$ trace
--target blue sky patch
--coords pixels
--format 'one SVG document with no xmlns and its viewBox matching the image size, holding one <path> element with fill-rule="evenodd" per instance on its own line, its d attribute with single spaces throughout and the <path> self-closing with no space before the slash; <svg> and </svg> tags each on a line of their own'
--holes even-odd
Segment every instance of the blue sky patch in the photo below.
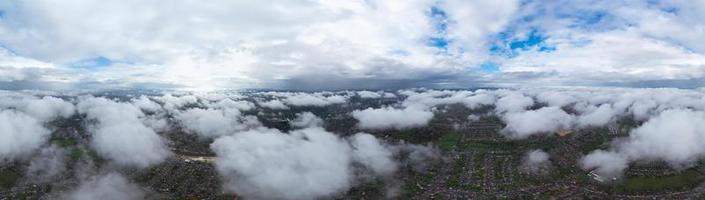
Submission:
<svg viewBox="0 0 705 200">
<path fill-rule="evenodd" d="M 108 66 L 114 63 L 113 61 L 105 57 L 101 56 L 93 58 L 82 60 L 80 61 L 68 64 L 68 66 L 76 68 L 97 69 Z"/>
<path fill-rule="evenodd" d="M 504 56 L 509 58 L 517 56 L 521 51 L 525 51 L 533 49 L 536 49 L 541 52 L 548 52 L 555 51 L 556 48 L 545 43 L 548 37 L 543 35 L 536 29 L 532 29 L 527 33 L 526 38 L 516 37 L 512 30 L 505 31 L 497 34 L 496 37 L 497 42 L 490 46 L 489 50 L 491 54 L 496 55 Z"/>
<path fill-rule="evenodd" d="M 488 61 L 489 62 L 485 62 L 480 65 L 480 70 L 485 73 L 492 73 L 490 74 L 498 73 L 500 69 L 500 65 L 496 63 Z"/>
<path fill-rule="evenodd" d="M 615 26 L 618 20 L 613 18 L 615 17 L 611 15 L 608 12 L 600 10 L 581 10 L 570 13 L 565 14 L 561 15 L 558 15 L 558 17 L 565 18 L 569 18 L 573 20 L 571 25 L 568 27 L 581 29 L 594 31 L 609 30 L 616 28 Z"/>
<path fill-rule="evenodd" d="M 436 47 L 442 49 L 446 49 L 449 43 L 450 42 L 446 39 L 444 38 L 440 38 L 432 37 L 428 39 L 427 44 L 430 46 Z"/>
<path fill-rule="evenodd" d="M 573 46 L 578 47 L 583 47 L 588 45 L 592 43 L 592 41 L 587 39 L 583 39 L 579 40 L 575 40 L 570 42 Z"/>
<path fill-rule="evenodd" d="M 664 12 L 670 13 L 676 15 L 680 14 L 679 13 L 679 9 L 674 7 L 664 7 L 666 8 L 662 8 L 660 9 Z"/>
<path fill-rule="evenodd" d="M 9 48 L 3 44 L 0 44 L 0 49 L 4 49 L 4 51 L 6 51 L 12 54 L 12 55 L 19 56 L 19 54 L 17 54 L 17 52 L 10 48 Z"/>
<path fill-rule="evenodd" d="M 596 24 L 602 21 L 607 15 L 605 12 L 600 11 L 596 11 L 594 12 L 590 12 L 580 15 L 577 17 L 578 21 L 578 23 L 586 25 L 591 25 Z"/>
<path fill-rule="evenodd" d="M 431 9 L 430 14 L 429 14 L 432 19 L 435 28 L 438 33 L 445 34 L 445 33 L 447 29 L 448 22 L 448 18 L 447 13 L 440 8 L 436 6 L 432 6 Z"/>
<path fill-rule="evenodd" d="M 434 34 L 426 39 L 426 45 L 438 48 L 444 51 L 447 50 L 447 47 L 451 40 L 447 39 L 447 35 L 448 17 L 446 12 L 442 8 L 433 5 L 428 13 L 428 16 L 433 24 L 434 29 Z"/>
<path fill-rule="evenodd" d="M 680 11 L 679 8 L 675 7 L 671 5 L 663 4 L 661 0 L 648 0 L 646 3 L 649 8 L 652 8 L 660 10 L 663 12 L 669 13 L 677 15 Z"/>
<path fill-rule="evenodd" d="M 538 45 L 544 41 L 547 38 L 539 34 L 535 30 L 530 32 L 527 38 L 522 40 L 516 40 L 509 43 L 509 48 L 513 50 L 516 49 L 520 49 L 525 50 Z"/>
</svg>

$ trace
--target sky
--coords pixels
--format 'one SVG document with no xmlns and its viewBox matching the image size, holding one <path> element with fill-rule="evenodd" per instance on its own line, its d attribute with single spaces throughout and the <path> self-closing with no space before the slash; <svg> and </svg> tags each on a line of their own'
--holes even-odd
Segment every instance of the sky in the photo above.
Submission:
<svg viewBox="0 0 705 200">
<path fill-rule="evenodd" d="M 705 20 L 705 0 L 588 1 L 584 0 L 504 0 L 500 1 L 468 0 L 280 0 L 243 1 L 221 0 L 101 0 L 5 0 L 0 2 L 0 89 L 51 89 L 60 90 L 105 88 L 112 89 L 189 89 L 204 90 L 262 88 L 283 89 L 372 89 L 416 87 L 449 88 L 535 86 L 592 86 L 696 88 L 705 86 Z"/>
</svg>

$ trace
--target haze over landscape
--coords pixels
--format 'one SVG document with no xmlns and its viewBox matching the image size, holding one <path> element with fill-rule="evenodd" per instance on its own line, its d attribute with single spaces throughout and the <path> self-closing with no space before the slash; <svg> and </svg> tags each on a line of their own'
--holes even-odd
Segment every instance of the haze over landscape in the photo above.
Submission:
<svg viewBox="0 0 705 200">
<path fill-rule="evenodd" d="M 667 0 L 602 1 L 590 0 L 562 1 L 520 0 L 486 1 L 436 0 L 385 1 L 381 0 L 193 1 L 75 0 L 0 0 L 0 199 L 461 199 L 699 199 L 705 197 L 705 25 L 705 1 Z"/>
</svg>

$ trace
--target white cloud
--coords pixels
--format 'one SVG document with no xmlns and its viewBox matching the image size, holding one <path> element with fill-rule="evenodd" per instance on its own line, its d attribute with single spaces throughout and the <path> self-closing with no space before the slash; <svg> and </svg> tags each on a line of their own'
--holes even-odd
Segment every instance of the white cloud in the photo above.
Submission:
<svg viewBox="0 0 705 200">
<path fill-rule="evenodd" d="M 243 116 L 237 109 L 225 109 L 219 110 L 210 108 L 206 109 L 198 108 L 194 108 L 178 113 L 175 117 L 181 125 L 183 125 L 186 130 L 193 132 L 206 137 L 214 137 L 233 134 L 237 131 L 240 131 L 259 126 L 260 124 L 256 117 L 252 116 Z"/>
<path fill-rule="evenodd" d="M 11 110 L 2 110 L 0 113 L 0 162 L 4 162 L 29 153 L 37 149 L 46 142 L 51 132 L 43 126 L 43 124 L 38 120 L 23 113 Z"/>
<path fill-rule="evenodd" d="M 370 134 L 358 133 L 348 138 L 342 138 L 319 127 L 294 130 L 288 133 L 283 133 L 278 130 L 265 128 L 255 129 L 216 139 L 211 148 L 217 154 L 216 167 L 218 171 L 225 179 L 225 188 L 246 198 L 259 199 L 311 199 L 331 197 L 346 191 L 360 181 L 365 181 L 370 176 L 392 176 L 396 171 L 398 166 L 395 154 L 402 149 L 414 156 L 400 156 L 411 161 L 410 165 L 422 164 L 421 161 L 429 161 L 429 157 L 438 155 L 430 147 L 401 144 L 397 145 L 385 144 Z M 370 174 L 358 174 L 355 168 L 361 166 Z"/>
<path fill-rule="evenodd" d="M 398 96 L 396 94 L 388 92 L 384 92 L 383 95 L 384 98 L 397 98 Z"/>
<path fill-rule="evenodd" d="M 555 73 L 562 77 L 570 77 L 570 79 L 553 76 L 547 77 L 540 83 L 557 84 L 581 81 L 604 82 L 620 82 L 644 80 L 675 79 L 691 79 L 705 76 L 705 72 L 703 68 L 705 64 L 705 55 L 691 52 L 679 46 L 652 39 L 639 36 L 632 33 L 612 32 L 608 33 L 598 33 L 584 36 L 583 40 L 592 41 L 585 46 L 575 46 L 574 41 L 567 41 L 557 44 L 557 51 L 549 53 L 538 52 L 527 52 L 509 60 L 503 66 L 503 72 L 517 72 Z M 636 46 L 640 48 L 632 48 Z"/>
<path fill-rule="evenodd" d="M 23 68 L 53 68 L 56 67 L 48 63 L 47 63 L 31 59 L 18 56 L 7 49 L 0 47 L 0 67 Z"/>
<path fill-rule="evenodd" d="M 502 132 L 508 136 L 520 139 L 536 134 L 552 133 L 558 131 L 587 128 L 602 127 L 616 122 L 617 119 L 625 117 L 634 119 L 638 121 L 645 121 L 668 109 L 684 109 L 705 110 L 705 106 L 702 102 L 705 96 L 696 90 L 661 88 L 648 89 L 616 88 L 566 87 L 558 88 L 551 87 L 547 88 L 526 88 L 470 91 L 432 90 L 415 91 L 405 90 L 399 93 L 408 97 L 401 104 L 407 108 L 428 109 L 440 105 L 463 103 L 469 108 L 475 108 L 486 105 L 495 107 L 495 114 L 508 125 Z M 385 123 L 386 118 L 371 120 L 377 123 Z M 540 108 L 534 108 L 537 106 L 545 106 Z M 534 102 L 534 98 L 538 103 Z"/>
<path fill-rule="evenodd" d="M 377 92 L 367 91 L 357 91 L 357 95 L 361 97 L 361 98 L 372 99 L 381 98 L 382 96 L 381 94 Z"/>
<path fill-rule="evenodd" d="M 521 94 L 511 93 L 498 99 L 495 104 L 495 110 L 500 113 L 511 112 L 516 112 L 523 111 L 530 107 L 530 106 L 534 105 L 534 100 L 530 97 L 525 96 Z"/>
<path fill-rule="evenodd" d="M 284 110 L 289 109 L 289 107 L 285 105 L 282 101 L 278 100 L 274 99 L 276 100 L 264 101 L 259 101 L 257 104 L 262 107 L 272 109 L 279 109 Z"/>
<path fill-rule="evenodd" d="M 592 111 L 583 114 L 578 117 L 576 123 L 577 121 L 578 126 L 585 127 L 601 127 L 611 122 L 616 119 L 618 113 L 620 112 L 613 108 L 611 104 L 603 104 L 598 107 L 592 106 Z"/>
<path fill-rule="evenodd" d="M 163 161 L 170 153 L 163 138 L 156 134 L 154 130 L 146 126 L 139 118 L 144 116 L 141 110 L 131 104 L 113 101 L 105 98 L 85 97 L 77 105 L 79 113 L 85 114 L 87 119 L 96 121 L 89 129 L 92 135 L 91 143 L 93 148 L 101 155 L 122 165 L 140 167 L 145 167 Z"/>
<path fill-rule="evenodd" d="M 434 115 L 431 111 L 424 110 L 412 107 L 400 109 L 389 107 L 384 107 L 379 109 L 369 108 L 362 110 L 356 110 L 352 112 L 352 116 L 359 121 L 358 126 L 364 129 L 385 129 L 390 128 L 401 129 L 424 126 L 428 124 L 428 123 Z"/>
<path fill-rule="evenodd" d="M 500 31 L 515 17 L 515 13 L 518 11 L 520 2 L 516 0 L 500 1 L 481 1 L 471 2 L 459 0 L 448 0 L 446 1 L 441 1 L 442 8 L 446 10 L 450 19 L 448 30 L 448 34 L 451 38 L 460 41 L 460 48 L 466 49 L 472 51 L 480 51 L 485 49 L 479 49 L 485 47 L 488 35 Z"/>
<path fill-rule="evenodd" d="M 40 152 L 30 160 L 29 165 L 25 173 L 27 179 L 34 183 L 46 183 L 52 181 L 66 169 L 66 154 L 64 150 L 56 146 L 52 145 L 46 148 L 42 148 Z"/>
<path fill-rule="evenodd" d="M 163 6 L 165 2 L 144 3 L 119 1 L 105 2 L 99 5 L 89 1 L 77 0 L 58 8 L 45 1 L 38 1 L 19 4 L 5 3 L 0 6 L 8 11 L 6 18 L 14 23 L 0 23 L 1 42 L 31 56 L 63 63 L 67 63 L 99 56 L 105 56 L 114 60 L 126 60 L 139 63 L 138 72 L 121 73 L 127 66 L 113 66 L 96 74 L 107 79 L 120 79 L 138 82 L 149 81 L 177 84 L 185 84 L 191 87 L 207 87 L 208 82 L 222 87 L 233 84 L 223 79 L 235 80 L 234 84 L 242 86 L 244 81 L 266 82 L 272 79 L 258 70 L 264 67 L 284 77 L 303 73 L 302 66 L 318 67 L 332 63 L 350 72 L 361 71 L 358 67 L 379 58 L 392 57 L 385 52 L 420 44 L 417 40 L 429 29 L 424 12 L 428 3 L 397 2 L 377 1 L 368 3 L 360 1 L 327 3 L 302 1 L 257 3 L 243 2 L 216 1 L 206 4 L 196 4 L 185 1 L 169 2 L 169 9 Z M 74 52 L 58 52 L 54 49 L 71 46 Z M 22 34 L 20 29 L 38 33 L 31 35 Z M 246 17 L 222 17 L 237 13 Z M 44 45 L 38 45 L 38 41 L 53 41 Z M 358 27 L 354 35 L 347 29 Z M 89 31 L 93 33 L 89 36 L 78 36 Z M 397 37 L 400 32 L 406 33 L 407 37 Z M 97 16 L 93 19 L 85 19 L 86 15 Z M 300 12 L 287 12 L 293 8 Z M 64 14 L 68 10 L 73 14 Z M 342 55 L 345 51 L 349 56 Z M 343 59 L 349 59 L 347 64 Z"/>
<path fill-rule="evenodd" d="M 451 74 L 464 71 L 463 65 L 473 69 L 486 55 L 487 38 L 503 29 L 518 10 L 519 1 L 484 3 L 421 0 L 403 1 L 362 0 L 310 1 L 299 0 L 291 1 L 237 2 L 217 0 L 204 4 L 185 1 L 157 1 L 148 3 L 128 1 L 107 1 L 99 3 L 83 0 L 76 0 L 60 5 L 44 0 L 23 3 L 7 2 L 0 4 L 0 9 L 5 11 L 0 26 L 0 44 L 35 62 L 21 62 L 40 66 L 55 65 L 68 71 L 60 76 L 48 73 L 54 80 L 95 82 L 130 87 L 141 84 L 156 84 L 166 87 L 172 86 L 199 89 L 258 87 L 286 84 L 288 80 L 308 81 L 306 77 L 341 77 L 352 80 L 383 80 L 422 79 L 428 76 Z M 428 44 L 429 38 L 441 35 L 429 12 L 433 6 L 446 10 L 448 19 L 447 40 L 455 41 L 453 51 L 446 51 Z M 71 63 L 90 63 L 92 59 L 101 57 L 111 60 L 106 66 L 96 69 L 73 69 Z M 0 69 L 14 79 L 27 78 L 10 70 Z M 26 58 L 14 55 L 11 60 L 21 60 Z M 56 51 L 69 48 L 73 51 Z M 84 16 L 95 16 L 89 20 Z"/>
<path fill-rule="evenodd" d="M 29 2 L 3 2 L 0 7 L 4 12 L 0 26 L 0 80 L 103 84 L 129 88 L 137 86 L 174 87 L 206 90 L 228 88 L 274 87 L 297 89 L 306 83 L 321 88 L 350 86 L 364 88 L 371 82 L 381 80 L 376 87 L 386 87 L 401 81 L 401 85 L 448 86 L 468 86 L 467 82 L 491 85 L 616 85 L 658 80 L 696 80 L 705 77 L 705 46 L 702 41 L 705 36 L 705 25 L 702 21 L 705 6 L 702 2 L 681 0 L 653 2 L 639 1 L 600 2 L 582 1 L 523 2 L 518 0 L 469 2 L 460 0 L 416 0 L 404 1 L 367 0 L 234 2 L 221 0 L 200 4 L 184 0 L 144 2 L 111 0 L 98 3 L 85 0 L 74 0 L 57 6 L 48 0 L 37 0 Z M 540 44 L 522 48 L 512 47 L 513 42 L 526 40 L 532 31 L 541 36 Z M 85 69 L 72 67 L 75 63 L 91 63 L 94 58 L 106 58 L 110 60 L 105 66 Z M 480 64 L 490 61 L 499 65 L 498 74 L 480 71 Z M 495 52 L 497 47 L 507 49 L 511 55 Z M 693 87 L 687 84 L 662 83 L 670 86 Z"/>
<path fill-rule="evenodd" d="M 612 166 L 608 163 L 593 161 L 601 157 L 610 156 L 611 160 L 621 160 L 618 162 L 625 163 L 641 160 L 662 160 L 679 169 L 690 166 L 705 155 L 705 126 L 702 122 L 705 118 L 705 112 L 699 111 L 678 109 L 674 110 L 666 110 L 655 117 L 650 119 L 641 126 L 633 130 L 627 138 L 614 144 L 612 150 L 608 152 L 596 151 L 589 154 L 583 161 L 586 168 L 595 167 L 609 174 L 619 174 L 626 168 L 624 164 L 616 167 Z"/>
<path fill-rule="evenodd" d="M 348 168 L 352 158 L 349 155 L 350 147 L 338 137 L 319 128 L 300 130 L 285 134 L 273 129 L 248 131 L 225 137 L 219 138 L 210 146 L 218 156 L 216 166 L 219 173 L 227 178 L 225 188 L 247 198 L 266 199 L 310 199 L 329 196 L 345 191 L 350 186 L 351 176 Z"/>
<path fill-rule="evenodd" d="M 468 97 L 467 98 L 463 100 L 463 102 L 468 108 L 472 109 L 479 108 L 479 107 L 493 104 L 496 100 L 496 97 L 485 93 L 484 91 L 477 91 L 475 95 Z"/>
<path fill-rule="evenodd" d="M 212 103 L 207 103 L 206 106 L 209 107 L 219 109 L 236 109 L 240 111 L 246 111 L 251 110 L 255 108 L 255 104 L 247 101 L 234 101 L 230 98 L 226 98 Z"/>
<path fill-rule="evenodd" d="M 569 130 L 571 127 L 575 117 L 570 115 L 564 111 L 557 107 L 544 107 L 537 110 L 533 110 L 506 114 L 503 118 L 507 125 L 501 132 L 508 136 L 508 137 L 522 139 L 535 134 L 547 134 L 556 132 L 562 130 Z"/>
<path fill-rule="evenodd" d="M 289 133 L 263 128 L 254 116 L 243 116 L 244 110 L 256 109 L 250 98 L 232 93 L 182 93 L 159 96 L 127 96 L 120 100 L 82 96 L 50 97 L 58 93 L 30 91 L 20 92 L 0 91 L 0 158 L 3 162 L 21 158 L 31 162 L 27 174 L 38 175 L 37 179 L 51 180 L 63 167 L 57 164 L 65 153 L 46 144 L 52 120 L 73 116 L 76 109 L 92 137 L 90 145 L 102 156 L 122 166 L 144 167 L 161 162 L 170 154 L 165 140 L 154 132 L 176 124 L 197 134 L 215 139 L 212 149 L 217 155 L 218 172 L 225 179 L 227 189 L 248 198 L 265 199 L 293 198 L 298 199 L 324 198 L 344 192 L 367 178 L 392 178 L 400 168 L 409 167 L 421 170 L 439 157 L 439 152 L 432 146 L 388 143 L 369 134 L 363 133 L 342 137 L 321 129 L 322 120 L 311 113 L 302 111 L 291 124 L 303 128 Z M 435 107 L 450 104 L 463 104 L 469 108 L 494 107 L 496 112 L 469 115 L 467 120 L 476 120 L 478 116 L 495 115 L 507 125 L 501 133 L 513 140 L 564 130 L 612 126 L 618 119 L 632 118 L 641 126 L 633 130 L 628 137 L 615 139 L 609 149 L 594 151 L 580 160 L 581 167 L 609 177 L 618 176 L 633 162 L 663 160 L 678 170 L 692 166 L 705 155 L 705 128 L 701 122 L 705 120 L 705 93 L 701 90 L 668 89 L 582 88 L 526 88 L 470 91 L 421 89 L 400 91 L 398 96 L 407 98 L 384 107 L 352 111 L 351 115 L 358 120 L 360 128 L 377 129 L 418 127 L 426 125 L 434 116 Z M 522 166 L 529 173 L 541 171 L 550 160 L 545 152 L 530 152 L 526 156 Z M 307 93 L 312 102 L 346 102 L 356 91 Z M 306 93 L 255 92 L 254 99 L 284 99 Z M 291 197 L 292 188 L 299 189 Z"/>
<path fill-rule="evenodd" d="M 331 95 L 327 96 L 321 93 L 282 93 L 286 98 L 283 100 L 286 104 L 294 106 L 328 106 L 326 105 L 345 103 L 347 102 L 347 96 Z"/>
<path fill-rule="evenodd" d="M 531 16 L 531 20 L 517 20 L 512 26 L 518 32 L 508 38 L 525 39 L 532 30 L 545 39 L 541 45 L 553 49 L 548 51 L 536 46 L 520 51 L 513 56 L 501 59 L 501 71 L 505 73 L 508 82 L 520 82 L 533 85 L 561 85 L 565 84 L 590 85 L 607 85 L 617 83 L 659 80 L 681 80 L 696 79 L 704 77 L 705 52 L 701 40 L 705 34 L 703 30 L 704 22 L 698 20 L 705 8 L 701 2 L 685 1 L 665 1 L 657 2 L 635 1 L 608 1 L 602 2 L 580 1 L 562 1 L 540 2 L 526 3 L 520 10 L 522 16 Z M 512 78 L 511 74 L 536 74 L 539 77 L 516 77 Z M 665 84 L 673 86 L 688 87 L 682 84 Z"/>
<path fill-rule="evenodd" d="M 51 133 L 46 124 L 58 118 L 67 118 L 73 115 L 75 111 L 74 105 L 61 99 L 49 96 L 38 98 L 25 93 L 19 93 L 10 92 L 0 94 L 0 162 L 12 160 L 20 156 L 24 156 L 32 152 L 37 149 L 46 142 Z"/>
<path fill-rule="evenodd" d="M 83 200 L 103 199 L 106 200 L 136 200 L 145 198 L 145 192 L 141 189 L 132 183 L 123 176 L 115 172 L 110 172 L 110 173 L 94 176 L 83 182 L 74 190 L 64 195 L 62 199 Z"/>
<path fill-rule="evenodd" d="M 25 104 L 21 109 L 28 114 L 44 121 L 48 121 L 60 117 L 67 118 L 73 115 L 75 111 L 74 105 L 61 99 L 49 96 L 42 97 L 44 98 L 33 100 L 24 100 Z"/>
<path fill-rule="evenodd" d="M 623 172 L 628 166 L 628 161 L 622 155 L 612 152 L 605 151 L 601 150 L 596 150 L 581 159 L 580 163 L 583 169 L 593 170 L 599 175 L 610 178 L 621 177 Z"/>
<path fill-rule="evenodd" d="M 72 77 L 61 70 L 58 67 L 51 63 L 44 62 L 34 59 L 17 55 L 1 45 L 0 41 L 0 81 L 60 81 L 64 82 L 69 81 L 75 81 L 77 77 Z M 0 32 L 2 32 L 2 28 L 0 28 Z"/>
<path fill-rule="evenodd" d="M 357 133 L 350 138 L 353 149 L 353 159 L 370 168 L 375 174 L 382 175 L 392 175 L 397 169 L 396 161 L 392 160 L 393 152 L 373 136 L 365 133 Z"/>
<path fill-rule="evenodd" d="M 542 92 L 536 96 L 538 102 L 545 103 L 549 106 L 554 106 L 561 107 L 566 106 L 577 101 L 577 99 L 570 94 L 565 94 L 568 92 L 562 91 L 544 91 L 546 92 Z"/>
<path fill-rule="evenodd" d="M 408 96 L 402 104 L 407 107 L 430 108 L 439 105 L 460 103 L 471 109 L 475 109 L 483 106 L 495 104 L 496 97 L 492 94 L 484 90 L 478 90 L 473 92 L 467 91 L 461 91 L 457 92 L 445 90 L 441 91 L 433 90 L 418 92 L 408 91 L 401 91 L 404 95 Z"/>
<path fill-rule="evenodd" d="M 7 95 L 9 96 L 0 97 L 0 99 L 4 102 L 0 103 L 0 107 L 13 108 L 23 112 L 41 121 L 50 121 L 57 118 L 67 118 L 71 116 L 75 113 L 75 108 L 73 104 L 58 98 L 50 96 L 46 96 L 39 98 L 22 94 L 20 94 L 16 96 Z"/>
<path fill-rule="evenodd" d="M 143 110 L 144 111 L 153 112 L 157 112 L 161 110 L 162 106 L 153 101 L 149 98 L 145 96 L 141 96 L 138 98 L 132 98 L 131 100 L 133 105 Z"/>
<path fill-rule="evenodd" d="M 166 95 L 155 97 L 155 100 L 160 102 L 163 103 L 163 108 L 172 113 L 178 113 L 179 109 L 180 109 L 187 105 L 194 105 L 198 104 L 198 100 L 199 99 L 194 96 L 190 95 L 183 95 L 175 96 L 171 94 L 166 94 Z"/>
<path fill-rule="evenodd" d="M 308 127 L 319 127 L 323 125 L 323 120 L 312 113 L 310 112 L 302 112 L 304 113 L 300 113 L 296 114 L 296 118 L 294 120 L 290 121 L 290 124 L 295 127 L 305 128 Z"/>
<path fill-rule="evenodd" d="M 430 166 L 431 166 L 442 157 L 439 149 L 434 146 L 430 143 L 425 145 L 415 144 L 409 144 L 403 143 L 401 144 L 392 146 L 392 149 L 398 154 L 402 155 L 407 154 L 407 157 L 403 160 L 402 164 L 409 166 L 413 169 L 417 171 L 422 171 L 426 170 Z"/>
<path fill-rule="evenodd" d="M 470 122 L 476 122 L 480 120 L 480 116 L 479 116 L 472 114 L 470 115 L 468 115 L 467 120 Z"/>
<path fill-rule="evenodd" d="M 527 152 L 522 160 L 522 163 L 520 167 L 521 170 L 526 173 L 536 175 L 544 175 L 548 174 L 550 169 L 551 165 L 549 158 L 549 154 L 542 150 L 538 149 Z"/>
</svg>

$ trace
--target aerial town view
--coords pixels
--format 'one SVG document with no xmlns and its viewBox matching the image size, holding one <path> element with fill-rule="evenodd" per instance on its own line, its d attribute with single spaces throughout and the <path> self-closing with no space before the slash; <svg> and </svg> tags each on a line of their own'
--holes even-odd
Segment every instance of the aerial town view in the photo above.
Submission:
<svg viewBox="0 0 705 200">
<path fill-rule="evenodd" d="M 705 19 L 705 0 L 640 0 L 618 1 L 594 0 L 270 0 L 258 1 L 230 0 L 100 0 L 0 0 L 0 200 L 29 199 L 53 200 L 228 199 L 264 200 L 451 199 L 705 199 Z"/>
</svg>

